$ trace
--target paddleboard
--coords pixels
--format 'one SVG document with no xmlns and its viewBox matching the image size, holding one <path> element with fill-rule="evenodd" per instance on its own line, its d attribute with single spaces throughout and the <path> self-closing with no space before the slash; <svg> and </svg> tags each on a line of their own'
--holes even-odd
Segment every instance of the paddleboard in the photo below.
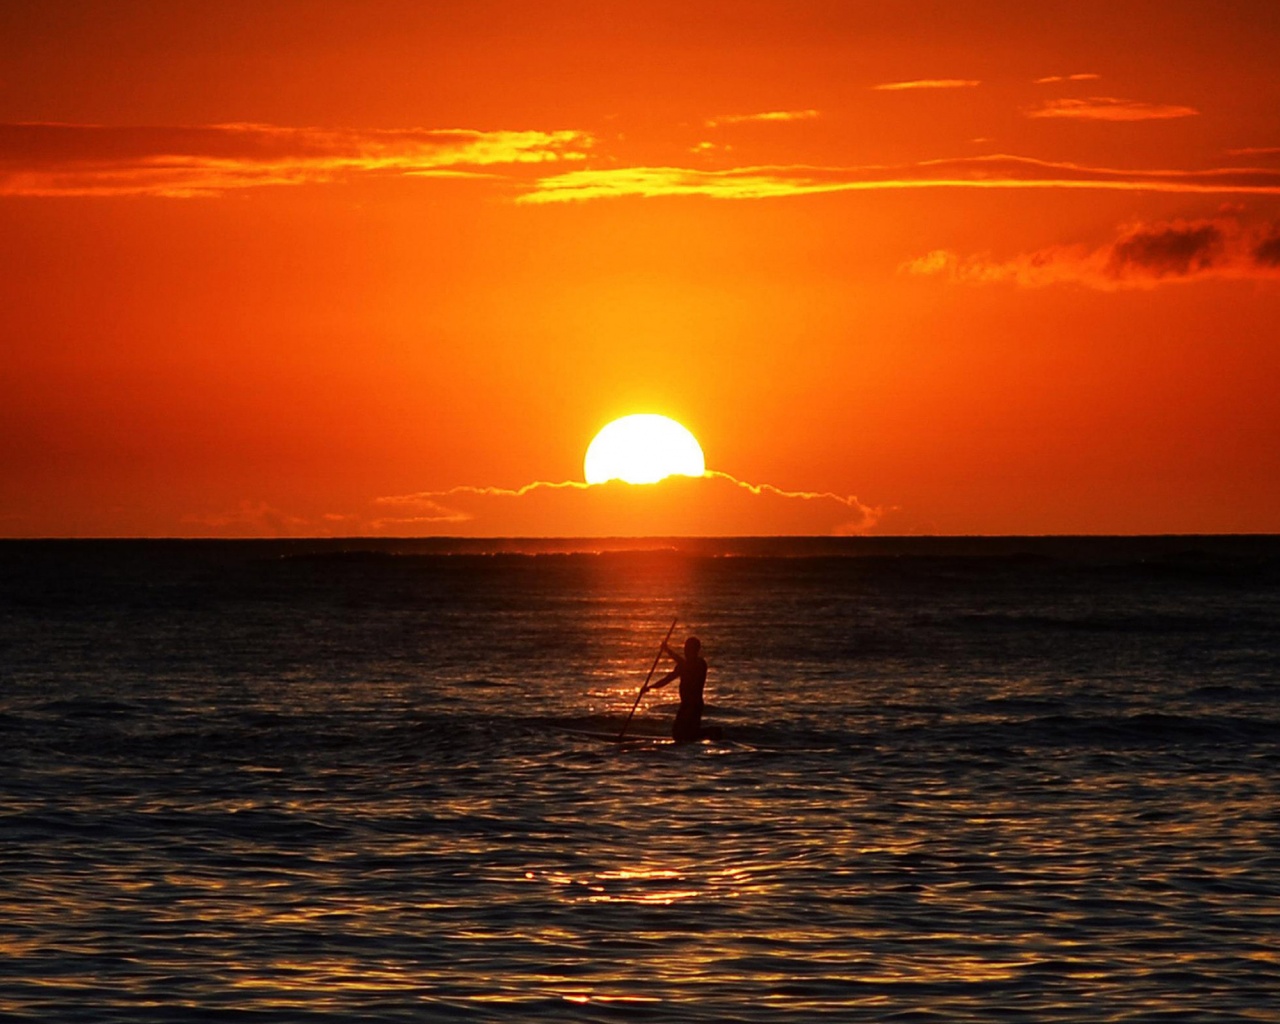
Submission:
<svg viewBox="0 0 1280 1024">
<path fill-rule="evenodd" d="M 753 749 L 747 745 L 719 736 L 709 736 L 697 741 L 689 741 L 678 743 L 670 737 L 646 734 L 635 734 L 629 733 L 620 740 L 616 732 L 583 729 L 561 728 L 556 731 L 565 735 L 580 739 L 623 746 L 666 747 L 700 747 L 704 746 L 720 748 Z"/>
<path fill-rule="evenodd" d="M 564 728 L 557 730 L 564 734 L 578 738 L 607 742 L 627 744 L 668 745 L 674 745 L 675 741 L 669 737 L 630 733 L 620 739 L 617 732 L 611 732 L 592 730 Z"/>
</svg>

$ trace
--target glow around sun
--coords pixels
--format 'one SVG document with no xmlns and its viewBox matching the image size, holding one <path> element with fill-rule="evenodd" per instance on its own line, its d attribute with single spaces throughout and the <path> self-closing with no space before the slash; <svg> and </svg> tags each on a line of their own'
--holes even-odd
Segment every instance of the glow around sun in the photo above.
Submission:
<svg viewBox="0 0 1280 1024">
<path fill-rule="evenodd" d="M 589 485 L 621 480 L 631 484 L 652 484 L 673 475 L 700 477 L 705 473 L 705 459 L 699 443 L 685 427 L 670 418 L 654 414 L 634 414 L 615 420 L 600 430 L 587 449 L 584 462 L 584 477 Z"/>
</svg>

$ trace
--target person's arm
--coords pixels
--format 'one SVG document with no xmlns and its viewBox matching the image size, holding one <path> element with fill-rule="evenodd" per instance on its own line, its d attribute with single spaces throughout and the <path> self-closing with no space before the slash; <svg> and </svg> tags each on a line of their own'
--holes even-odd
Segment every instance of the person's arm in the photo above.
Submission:
<svg viewBox="0 0 1280 1024">
<path fill-rule="evenodd" d="M 659 680 L 650 684 L 645 690 L 659 689 L 665 686 L 675 679 L 679 677 L 680 673 L 678 668 Z"/>
<path fill-rule="evenodd" d="M 664 677 L 645 688 L 647 690 L 662 688 L 680 676 L 684 668 L 684 660 L 682 656 L 670 647 L 668 643 L 664 641 L 661 651 L 674 660 L 676 664 L 674 669 Z"/>
</svg>

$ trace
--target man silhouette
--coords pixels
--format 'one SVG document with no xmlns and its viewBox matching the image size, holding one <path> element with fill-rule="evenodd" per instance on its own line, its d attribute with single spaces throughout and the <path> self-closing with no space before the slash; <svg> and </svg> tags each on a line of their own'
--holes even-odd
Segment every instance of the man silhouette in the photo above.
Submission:
<svg viewBox="0 0 1280 1024">
<path fill-rule="evenodd" d="M 658 689 L 679 678 L 680 706 L 674 721 L 672 735 L 676 742 L 688 742 L 700 740 L 703 736 L 701 721 L 704 705 L 703 694 L 708 668 L 706 661 L 700 655 L 701 644 L 698 638 L 691 636 L 684 643 L 683 655 L 677 653 L 664 641 L 661 650 L 675 661 L 676 666 L 670 673 L 650 685 L 647 689 Z"/>
</svg>

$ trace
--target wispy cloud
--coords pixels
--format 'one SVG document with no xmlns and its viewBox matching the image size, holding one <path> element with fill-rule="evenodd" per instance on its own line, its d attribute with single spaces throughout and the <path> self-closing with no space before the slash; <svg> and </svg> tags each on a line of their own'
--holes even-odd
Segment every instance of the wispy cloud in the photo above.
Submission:
<svg viewBox="0 0 1280 1024">
<path fill-rule="evenodd" d="M 1052 99 L 1026 111 L 1027 116 L 1034 118 L 1059 118 L 1104 121 L 1125 122 L 1174 119 L 1199 115 L 1199 110 L 1189 106 L 1150 103 L 1113 97 L 1090 97 L 1081 99 L 1071 98 Z"/>
<path fill-rule="evenodd" d="M 710 170 L 676 167 L 643 167 L 582 169 L 542 178 L 518 202 L 537 203 L 628 197 L 700 196 L 721 199 L 755 199 L 865 190 L 924 188 L 1047 189 L 1086 189 L 1215 194 L 1280 194 L 1280 168 L 1220 168 L 1201 170 L 1138 170 L 1094 167 L 1005 155 L 983 155 L 910 164 L 851 167 L 769 166 Z"/>
<path fill-rule="evenodd" d="M 1228 150 L 1227 154 L 1231 156 L 1258 157 L 1271 158 L 1280 157 L 1280 146 L 1268 146 L 1266 147 L 1246 147 Z"/>
<path fill-rule="evenodd" d="M 749 123 L 791 122 L 818 119 L 821 115 L 820 111 L 813 109 L 770 111 L 747 114 L 734 114 L 720 115 L 710 118 L 705 121 L 706 126 L 711 127 Z"/>
<path fill-rule="evenodd" d="M 767 483 L 753 484 L 720 471 L 706 471 L 704 477 L 725 481 L 757 498 L 766 497 L 777 498 L 786 501 L 811 503 L 818 506 L 841 507 L 854 517 L 843 527 L 855 526 L 859 529 L 869 529 L 877 523 L 885 512 L 882 508 L 865 505 L 854 496 L 838 494 L 834 492 L 823 492 L 788 490 Z"/>
<path fill-rule="evenodd" d="M 625 167 L 591 169 L 539 179 L 533 190 L 518 198 L 518 202 L 541 203 L 624 197 L 701 196 L 716 198 L 756 198 L 830 190 L 784 168 L 761 168 L 718 170 L 703 170 L 679 167 Z"/>
<path fill-rule="evenodd" d="M 433 533 L 479 536 L 675 536 L 773 534 L 794 535 L 865 533 L 876 527 L 885 511 L 864 504 L 855 497 L 828 492 L 791 491 L 769 484 L 753 484 L 716 470 L 699 478 L 671 477 L 655 485 L 629 485 L 618 481 L 593 485 L 577 482 L 536 482 L 516 488 L 466 486 L 377 499 L 380 513 L 366 524 L 367 531 L 378 534 Z"/>
<path fill-rule="evenodd" d="M 1067 246 L 1048 248 L 998 261 L 985 255 L 964 257 L 947 251 L 936 251 L 902 265 L 904 272 L 925 275 L 941 275 L 955 281 L 974 284 L 1006 282 L 1028 287 L 1041 287 L 1061 283 L 1072 283 L 1103 290 L 1156 287 L 1160 285 L 1209 279 L 1254 280 L 1261 279 L 1280 280 L 1280 224 L 1246 225 L 1233 218 L 1222 218 L 1137 224 L 1126 227 L 1111 241 L 1099 247 Z"/>
<path fill-rule="evenodd" d="M 463 129 L 374 130 L 294 128 L 257 124 L 230 124 L 206 126 L 128 127 L 39 123 L 35 124 L 0 124 L 0 195 L 155 195 L 183 197 L 209 195 L 249 187 L 334 181 L 361 174 L 466 175 L 485 167 L 581 159 L 591 147 L 592 137 L 579 131 L 482 131 Z"/>
<path fill-rule="evenodd" d="M 1101 79 L 1100 75 L 1093 73 L 1077 73 L 1066 75 L 1052 75 L 1039 78 L 1034 80 L 1034 84 L 1048 84 L 1074 82 L 1095 81 Z"/>
<path fill-rule="evenodd" d="M 376 498 L 377 505 L 400 512 L 381 517 L 374 525 L 380 527 L 390 523 L 458 523 L 471 521 L 476 516 L 463 508 L 477 499 L 517 499 L 543 492 L 567 492 L 587 490 L 591 485 L 576 481 L 554 482 L 536 481 L 517 488 L 506 488 L 494 486 L 459 485 L 443 490 L 418 492 L 406 495 Z"/>
<path fill-rule="evenodd" d="M 1066 188 L 1223 194 L 1280 194 L 1280 170 L 1268 159 L 1256 161 L 1265 166 L 1212 168 L 1199 170 L 1104 168 L 995 153 L 898 165 L 833 166 L 775 165 L 736 167 L 628 166 L 609 162 L 591 134 L 578 131 L 480 131 L 461 129 L 335 130 L 254 125 L 130 128 L 46 124 L 0 125 L 0 196 L 99 195 L 205 196 L 259 186 L 348 181 L 363 176 L 488 179 L 505 185 L 518 202 L 543 203 L 618 197 L 698 196 L 722 199 L 754 199 L 864 190 L 923 188 Z M 814 111 L 777 111 L 741 117 L 807 119 Z M 727 149 L 708 145 L 697 150 L 701 157 Z M 1238 154 L 1266 158 L 1269 152 L 1259 148 Z M 585 161 L 593 155 L 601 162 L 595 167 Z"/>
<path fill-rule="evenodd" d="M 980 80 L 964 79 L 920 79 L 882 83 L 871 86 L 873 90 L 884 91 L 929 90 L 973 88 L 981 85 Z"/>
<path fill-rule="evenodd" d="M 213 513 L 185 516 L 182 522 L 187 530 L 198 535 L 207 535 L 233 537 L 289 537 L 313 535 L 315 526 L 307 519 L 279 509 L 264 502 L 244 499 L 233 509 Z"/>
</svg>

